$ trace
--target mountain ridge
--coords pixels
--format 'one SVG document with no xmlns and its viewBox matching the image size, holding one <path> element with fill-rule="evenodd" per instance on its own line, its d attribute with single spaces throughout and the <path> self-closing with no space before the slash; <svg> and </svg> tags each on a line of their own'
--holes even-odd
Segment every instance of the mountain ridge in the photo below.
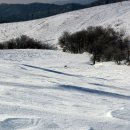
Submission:
<svg viewBox="0 0 130 130">
<path fill-rule="evenodd" d="M 36 19 L 43 18 L 55 15 L 72 11 L 78 10 L 95 6 L 106 4 L 117 2 L 117 0 L 96 0 L 98 1 L 94 1 L 85 5 L 83 5 L 76 3 L 70 3 L 62 5 L 51 4 L 47 3 L 39 3 L 21 4 L 0 4 L 0 23 L 18 22 L 23 21 L 33 20 Z"/>
<path fill-rule="evenodd" d="M 122 4 L 118 3 L 94 7 L 76 11 L 71 12 L 62 14 L 58 14 L 58 15 L 31 21 L 12 23 L 4 24 L 0 24 L 0 42 L 9 40 L 10 39 L 18 37 L 22 35 L 27 35 L 34 38 L 44 42 L 52 44 L 56 44 L 58 39 L 62 34 L 64 31 L 75 32 L 86 28 L 90 26 L 109 26 L 109 25 L 118 30 L 123 29 L 125 29 L 128 34 L 130 35 L 130 24 L 129 20 L 130 14 L 130 1 L 126 1 L 128 2 L 122 2 Z"/>
</svg>

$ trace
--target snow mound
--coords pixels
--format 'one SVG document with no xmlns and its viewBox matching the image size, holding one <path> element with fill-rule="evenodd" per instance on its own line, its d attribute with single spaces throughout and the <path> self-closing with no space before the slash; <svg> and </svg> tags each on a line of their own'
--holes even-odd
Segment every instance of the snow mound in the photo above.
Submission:
<svg viewBox="0 0 130 130">
<path fill-rule="evenodd" d="M 124 120 L 130 121 L 130 115 L 129 111 L 130 113 L 130 108 L 128 107 L 122 107 L 121 109 L 113 111 L 112 113 L 113 117 L 118 118 Z"/>
<path fill-rule="evenodd" d="M 19 118 L 9 118 L 11 119 L 7 119 L 1 122 L 0 123 L 0 130 L 16 130 L 21 129 L 19 130 L 25 129 L 23 130 L 28 129 L 29 130 L 33 125 L 37 125 L 38 124 L 34 124 L 38 122 L 33 119 L 29 119 L 23 118 L 25 119 Z"/>
</svg>

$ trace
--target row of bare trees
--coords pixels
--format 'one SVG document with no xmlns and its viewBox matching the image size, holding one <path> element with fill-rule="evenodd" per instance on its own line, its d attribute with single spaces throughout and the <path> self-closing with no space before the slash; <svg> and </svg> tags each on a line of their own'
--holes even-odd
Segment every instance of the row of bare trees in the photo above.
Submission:
<svg viewBox="0 0 130 130">
<path fill-rule="evenodd" d="M 35 39 L 29 37 L 25 35 L 23 35 L 19 37 L 14 39 L 10 39 L 9 41 L 6 41 L 2 43 L 0 43 L 0 49 L 48 49 L 53 50 L 51 49 L 56 49 L 54 46 L 44 43 Z"/>
<path fill-rule="evenodd" d="M 67 52 L 76 53 L 81 53 L 88 52 L 93 55 L 92 58 L 91 58 L 93 62 L 94 65 L 96 61 L 100 62 L 101 61 L 114 61 L 118 64 L 120 64 L 122 60 L 129 61 L 129 42 L 128 38 L 125 37 L 125 35 L 124 31 L 118 32 L 114 30 L 114 29 L 110 27 L 104 28 L 100 26 L 97 27 L 88 27 L 87 29 L 73 33 L 65 32 L 63 34 L 59 39 L 59 41 L 58 43 L 63 50 L 63 51 Z"/>
</svg>

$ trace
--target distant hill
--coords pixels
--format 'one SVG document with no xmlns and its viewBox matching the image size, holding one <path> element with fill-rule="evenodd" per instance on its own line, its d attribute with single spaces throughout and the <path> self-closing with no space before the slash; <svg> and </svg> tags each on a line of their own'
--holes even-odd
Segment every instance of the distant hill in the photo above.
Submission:
<svg viewBox="0 0 130 130">
<path fill-rule="evenodd" d="M 13 38 L 19 37 L 22 35 L 26 35 L 33 38 L 44 42 L 50 44 L 56 44 L 58 40 L 58 39 L 62 34 L 64 31 L 75 32 L 80 30 L 85 29 L 90 26 L 105 26 L 105 27 L 109 25 L 119 31 L 121 29 L 125 30 L 125 32 L 129 37 L 130 35 L 130 19 L 129 21 L 130 15 L 130 1 L 126 2 L 125 2 L 113 4 L 100 6 L 85 9 L 71 12 L 58 15 L 52 17 L 44 18 L 36 20 L 25 22 L 21 22 L 5 24 L 0 24 L 0 42 L 7 41 Z"/>
<path fill-rule="evenodd" d="M 98 1 L 96 0 L 56 0 L 58 1 L 54 2 L 55 4 L 64 5 L 62 4 L 72 3 L 76 3 L 84 5 L 91 3 L 95 1 Z"/>
<path fill-rule="evenodd" d="M 57 1 L 53 3 L 62 5 L 68 3 L 76 3 L 84 5 L 90 4 L 94 2 L 95 4 L 95 2 L 98 3 L 106 4 L 107 3 L 113 3 L 123 1 L 125 0 L 64 0 L 60 1 L 62 0 L 57 0 Z"/>
<path fill-rule="evenodd" d="M 16 22 L 21 21 L 34 20 L 32 19 L 44 18 L 50 16 L 51 16 L 62 13 L 76 10 L 85 8 L 86 7 L 85 5 L 75 4 L 71 4 L 59 5 L 51 4 L 37 3 L 34 3 L 30 4 L 0 4 L 0 23 Z"/>
<path fill-rule="evenodd" d="M 6 23 L 13 22 L 26 21 L 36 19 L 43 18 L 51 16 L 58 14 L 59 14 L 71 11 L 82 9 L 95 6 L 106 4 L 118 2 L 120 0 L 98 0 L 96 1 L 92 0 L 94 1 L 88 4 L 84 5 L 82 5 L 77 3 L 73 3 L 61 5 L 51 4 L 40 3 L 24 4 L 0 4 L 0 23 Z"/>
</svg>

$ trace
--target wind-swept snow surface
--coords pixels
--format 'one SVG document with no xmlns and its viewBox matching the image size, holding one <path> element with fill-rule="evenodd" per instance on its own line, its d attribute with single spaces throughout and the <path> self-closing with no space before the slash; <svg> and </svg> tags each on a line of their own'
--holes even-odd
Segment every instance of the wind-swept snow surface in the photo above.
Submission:
<svg viewBox="0 0 130 130">
<path fill-rule="evenodd" d="M 58 51 L 32 50 L 9 50 L 7 51 L 0 51 L 0 130 L 129 130 L 130 128 L 130 75 L 129 77 L 130 67 L 122 65 L 118 66 L 113 63 L 101 63 L 94 66 L 90 65 L 89 60 L 89 56 L 86 54 L 78 55 L 69 54 Z M 66 65 L 68 67 L 63 67 Z"/>
<path fill-rule="evenodd" d="M 14 37 L 17 37 L 23 34 L 24 34 L 42 41 L 53 44 L 57 43 L 57 41 L 59 37 L 64 32 L 62 31 L 67 31 L 74 32 L 88 27 L 89 26 L 94 26 L 101 25 L 106 26 L 110 25 L 117 29 L 126 29 L 126 31 L 128 34 L 129 36 L 130 32 L 130 19 L 129 21 L 130 15 L 130 1 L 126 1 L 128 2 L 125 2 L 107 5 L 85 9 L 68 13 L 62 14 L 47 18 L 37 20 L 26 22 L 17 23 L 3 24 L 0 25 L 0 41 L 5 41 L 10 39 Z"/>
</svg>

